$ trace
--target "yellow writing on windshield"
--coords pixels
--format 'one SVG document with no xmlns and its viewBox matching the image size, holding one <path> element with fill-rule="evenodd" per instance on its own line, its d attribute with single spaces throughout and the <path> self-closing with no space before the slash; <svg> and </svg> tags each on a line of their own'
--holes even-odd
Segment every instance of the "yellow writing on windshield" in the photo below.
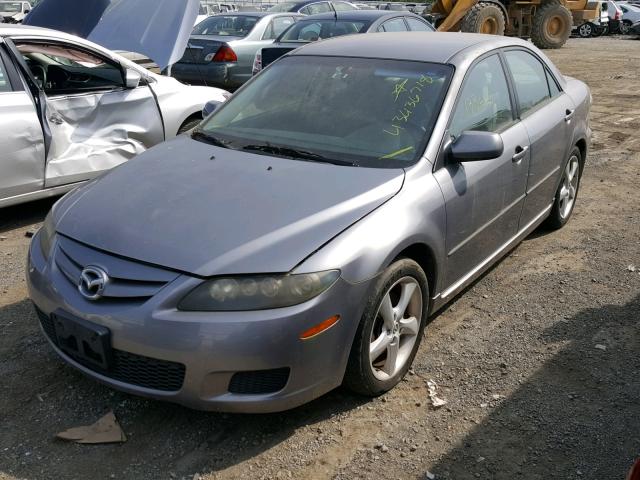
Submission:
<svg viewBox="0 0 640 480">
<path fill-rule="evenodd" d="M 389 159 L 410 151 L 414 149 L 414 147 L 413 146 L 410 146 L 403 148 L 390 153 L 379 157 L 379 159 Z"/>
</svg>

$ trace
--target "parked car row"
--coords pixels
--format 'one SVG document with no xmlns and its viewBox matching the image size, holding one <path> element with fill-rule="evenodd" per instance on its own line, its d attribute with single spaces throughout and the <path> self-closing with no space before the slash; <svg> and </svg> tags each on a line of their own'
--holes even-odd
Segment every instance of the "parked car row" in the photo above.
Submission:
<svg viewBox="0 0 640 480">
<path fill-rule="evenodd" d="M 195 26 L 183 58 L 171 67 L 171 75 L 185 83 L 214 86 L 234 91 L 264 67 L 286 53 L 306 43 L 349 34 L 380 32 L 433 31 L 431 24 L 419 16 L 408 12 L 393 12 L 381 10 L 350 10 L 310 15 L 302 15 L 308 2 L 293 4 L 279 4 L 293 10 L 282 13 L 256 12 L 242 12 L 212 16 Z M 335 6 L 346 2 L 335 2 Z"/>
<path fill-rule="evenodd" d="M 574 27 L 575 33 L 583 38 L 596 37 L 607 33 L 616 34 L 621 34 L 634 33 L 632 30 L 633 25 L 640 22 L 640 6 L 627 2 L 609 0 L 601 2 L 600 16 L 597 20 L 584 23 Z"/>
</svg>

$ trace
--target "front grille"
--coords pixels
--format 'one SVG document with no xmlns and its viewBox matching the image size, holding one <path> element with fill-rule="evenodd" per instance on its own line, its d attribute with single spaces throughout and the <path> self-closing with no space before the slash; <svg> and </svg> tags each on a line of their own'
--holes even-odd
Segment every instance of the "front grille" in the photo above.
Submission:
<svg viewBox="0 0 640 480">
<path fill-rule="evenodd" d="M 65 352 L 70 357 L 87 368 L 109 378 L 136 386 L 163 391 L 177 391 L 181 389 L 185 374 L 185 366 L 179 363 L 156 359 L 112 348 L 113 364 L 109 370 L 100 370 L 78 358 Z M 36 307 L 36 312 L 43 329 L 48 338 L 58 347 L 58 343 L 53 321 L 50 317 Z"/>
<path fill-rule="evenodd" d="M 274 393 L 283 389 L 288 381 L 290 371 L 289 367 L 269 370 L 238 372 L 233 375 L 230 381 L 228 390 L 232 393 L 243 394 L 261 394 Z"/>
<path fill-rule="evenodd" d="M 60 235 L 57 249 L 54 254 L 55 264 L 65 277 L 74 287 L 78 285 L 82 270 L 89 265 L 101 267 L 108 275 L 109 280 L 102 293 L 102 297 L 99 301 L 112 301 L 126 302 L 146 300 L 156 294 L 168 283 L 176 278 L 178 274 L 174 272 L 129 260 L 94 249 Z"/>
</svg>

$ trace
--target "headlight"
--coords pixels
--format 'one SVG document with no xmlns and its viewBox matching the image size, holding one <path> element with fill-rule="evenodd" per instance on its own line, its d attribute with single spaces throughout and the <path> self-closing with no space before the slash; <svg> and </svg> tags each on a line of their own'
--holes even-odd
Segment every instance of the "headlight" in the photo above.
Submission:
<svg viewBox="0 0 640 480">
<path fill-rule="evenodd" d="M 332 270 L 317 273 L 288 275 L 273 275 L 224 277 L 205 282 L 194 289 L 179 303 L 178 308 L 185 311 L 238 311 L 261 310 L 285 307 L 299 304 L 311 299 L 328 289 L 338 278 L 341 273 L 337 270 Z"/>
<path fill-rule="evenodd" d="M 39 232 L 39 236 L 40 246 L 42 253 L 45 259 L 48 259 L 51 249 L 55 235 L 55 229 L 54 225 L 53 216 L 50 211 L 45 220 Z"/>
</svg>

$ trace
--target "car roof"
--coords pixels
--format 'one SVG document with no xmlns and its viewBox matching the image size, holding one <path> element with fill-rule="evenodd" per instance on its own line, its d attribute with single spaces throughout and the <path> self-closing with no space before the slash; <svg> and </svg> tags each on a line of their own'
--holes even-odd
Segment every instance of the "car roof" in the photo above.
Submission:
<svg viewBox="0 0 640 480">
<path fill-rule="evenodd" d="M 403 60 L 442 63 L 451 63 L 451 59 L 467 49 L 469 54 L 475 57 L 483 53 L 500 47 L 517 46 L 523 46 L 540 54 L 529 42 L 513 37 L 467 33 L 449 32 L 387 32 L 362 35 L 347 35 L 308 44 L 291 53 L 291 55 L 312 55 L 375 58 L 387 58 Z"/>
<path fill-rule="evenodd" d="M 268 15 L 275 15 L 279 12 L 253 11 L 233 11 L 231 12 L 223 12 L 217 13 L 213 15 L 208 16 L 207 18 L 215 17 L 230 16 L 243 16 L 260 17 L 264 17 Z"/>
<path fill-rule="evenodd" d="M 306 16 L 302 21 L 309 19 L 323 20 L 326 19 L 333 19 L 337 17 L 338 20 L 375 20 L 385 16 L 417 16 L 407 11 L 372 10 L 353 10 L 351 11 L 340 11 L 335 13 L 331 12 Z"/>
</svg>

